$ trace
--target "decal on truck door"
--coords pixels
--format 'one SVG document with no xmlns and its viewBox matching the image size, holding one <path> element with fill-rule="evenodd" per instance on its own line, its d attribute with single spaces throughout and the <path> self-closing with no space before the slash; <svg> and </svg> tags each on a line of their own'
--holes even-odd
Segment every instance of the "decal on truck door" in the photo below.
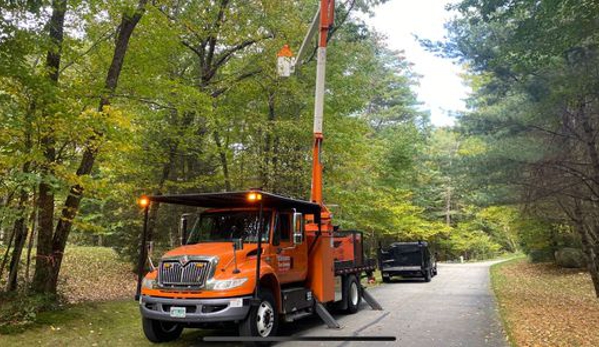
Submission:
<svg viewBox="0 0 599 347">
<path fill-rule="evenodd" d="M 278 266 L 278 270 L 281 272 L 288 272 L 291 268 L 291 256 L 279 255 L 277 257 Z"/>
</svg>

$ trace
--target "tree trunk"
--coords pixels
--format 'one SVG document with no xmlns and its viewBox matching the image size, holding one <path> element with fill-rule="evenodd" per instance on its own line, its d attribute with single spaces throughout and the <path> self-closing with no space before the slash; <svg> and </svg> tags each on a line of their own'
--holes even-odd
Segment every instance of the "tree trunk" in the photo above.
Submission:
<svg viewBox="0 0 599 347">
<path fill-rule="evenodd" d="M 261 171 L 260 175 L 261 183 L 262 188 L 266 190 L 271 190 L 270 183 L 272 175 L 271 168 L 271 160 L 272 156 L 271 151 L 273 149 L 272 138 L 271 132 L 273 132 L 275 117 L 276 119 L 275 106 L 275 92 L 268 92 L 268 116 L 265 136 L 264 137 L 264 141 L 262 158 L 261 162 L 262 162 L 260 170 Z"/>
<path fill-rule="evenodd" d="M 583 99 L 580 104 L 578 113 L 582 121 L 581 123 L 587 148 L 587 152 L 593 168 L 593 179 L 592 184 L 599 189 L 599 154 L 597 149 L 596 134 L 596 130 L 591 123 L 590 117 L 585 108 L 586 103 Z M 591 236 L 599 235 L 595 230 L 598 230 L 596 224 L 593 230 L 587 230 L 583 224 L 583 229 L 579 231 L 583 243 L 583 247 L 587 256 L 588 269 L 594 285 L 596 295 L 599 299 L 599 261 L 597 251 L 599 248 L 599 240 Z M 582 212 L 577 204 L 576 212 L 582 219 Z"/>
<path fill-rule="evenodd" d="M 8 255 L 14 239 L 15 234 L 13 233 L 12 233 L 9 239 L 6 250 L 3 257 L 2 262 L 0 265 L 0 278 L 1 280 L 4 272 L 4 269 L 8 260 Z"/>
<path fill-rule="evenodd" d="M 214 130 L 213 135 L 216 144 L 218 149 L 220 159 L 223 172 L 224 179 L 225 191 L 231 191 L 231 186 L 228 167 L 228 162 L 226 154 L 226 150 L 223 146 L 218 130 Z"/>
<path fill-rule="evenodd" d="M 451 226 L 451 186 L 448 185 L 446 189 L 446 197 L 445 216 L 445 221 L 447 226 Z"/>
<path fill-rule="evenodd" d="M 584 230 L 581 239 L 582 239 L 583 249 L 587 257 L 587 266 L 594 286 L 595 292 L 596 297 L 599 298 L 599 261 L 597 251 L 597 247 L 591 238 L 588 231 Z"/>
<path fill-rule="evenodd" d="M 35 269 L 32 285 L 32 289 L 37 292 L 55 293 L 47 287 L 48 280 L 51 276 L 51 269 L 53 265 L 52 248 L 52 238 L 54 211 L 54 196 L 49 185 L 40 182 L 37 202 L 38 216 L 38 224 L 37 247 Z"/>
<path fill-rule="evenodd" d="M 5 241 L 6 241 L 6 235 L 4 227 L 4 222 L 6 213 L 3 210 L 2 216 L 0 219 L 0 245 L 4 245 Z M 11 192 L 11 193 L 4 196 L 2 206 L 4 207 L 8 207 L 14 193 Z"/>
<path fill-rule="evenodd" d="M 38 217 L 37 214 L 37 210 L 34 206 L 31 217 L 31 232 L 29 238 L 27 253 L 26 265 L 25 272 L 25 281 L 29 283 L 30 279 L 30 273 L 31 255 L 37 231 L 37 226 L 36 222 Z M 35 200 L 35 194 L 34 196 L 34 202 Z M 35 207 L 35 202 L 34 205 Z"/>
<path fill-rule="evenodd" d="M 54 225 L 53 221 L 54 215 L 55 200 L 54 193 L 51 186 L 48 182 L 51 175 L 51 171 L 47 166 L 42 168 L 42 181 L 38 187 L 39 195 L 38 193 L 37 207 L 40 212 L 38 224 L 40 228 L 38 235 L 36 269 L 33 282 L 33 290 L 41 292 L 48 292 L 46 286 L 51 273 L 50 269 L 53 263 L 51 242 Z M 53 84 L 57 84 L 59 79 L 62 49 L 64 38 L 64 23 L 67 6 L 66 0 L 52 0 L 52 15 L 48 24 L 49 32 L 49 36 L 53 46 L 48 51 L 46 61 L 46 67 L 48 70 L 48 78 Z M 55 161 L 56 151 L 54 147 L 54 140 L 51 134 L 43 137 L 41 141 L 45 159 L 48 166 Z"/>
<path fill-rule="evenodd" d="M 176 163 L 177 153 L 179 142 L 169 144 L 169 148 L 168 161 L 164 163 L 162 172 L 158 183 L 158 187 L 154 193 L 156 195 L 162 195 L 164 192 L 164 186 L 166 182 L 169 178 L 171 174 L 172 170 Z M 158 212 L 161 204 L 151 204 L 149 212 L 148 225 L 148 240 L 149 242 L 153 241 L 153 236 L 157 221 Z M 171 246 L 174 246 L 172 231 L 169 235 L 169 242 Z"/>
<path fill-rule="evenodd" d="M 51 253 L 49 257 L 38 259 L 40 265 L 36 267 L 36 272 L 34 278 L 34 287 L 37 291 L 47 293 L 56 293 L 58 277 L 68 236 L 71 230 L 73 220 L 78 212 L 84 189 L 81 185 L 77 184 L 70 187 L 69 193 L 61 212 L 61 217 L 58 223 L 53 238 L 50 231 L 50 240 L 38 236 L 38 251 L 43 241 L 48 244 L 43 244 L 44 249 Z M 101 113 L 106 107 L 110 105 L 110 98 L 116 89 L 126 53 L 129 45 L 130 38 L 136 26 L 144 13 L 147 0 L 139 0 L 136 11 L 132 14 L 127 12 L 123 13 L 122 19 L 116 41 L 112 61 L 106 77 L 104 93 L 101 97 L 98 109 Z M 99 149 L 92 144 L 98 140 L 94 138 L 88 142 L 76 173 L 79 176 L 90 175 Z M 39 235 L 47 234 L 41 222 Z M 40 200 L 42 200 L 42 192 L 40 191 Z M 103 135 L 98 133 L 98 138 Z"/>
<path fill-rule="evenodd" d="M 18 271 L 21 260 L 22 253 L 28 234 L 25 221 L 26 219 L 24 214 L 15 221 L 14 228 L 15 242 L 9 267 L 9 278 L 7 287 L 7 291 L 15 291 L 18 286 Z M 22 188 L 18 206 L 21 211 L 25 211 L 25 205 L 28 199 L 29 195 L 24 188 Z"/>
<path fill-rule="evenodd" d="M 595 242 L 592 238 L 584 220 L 584 215 L 581 206 L 581 202 L 576 201 L 573 209 L 573 213 L 570 217 L 574 224 L 575 229 L 580 236 L 582 243 L 582 247 L 587 259 L 587 265 L 595 290 L 595 294 L 599 299 L 599 266 L 598 268 L 596 249 L 594 246 Z"/>
</svg>

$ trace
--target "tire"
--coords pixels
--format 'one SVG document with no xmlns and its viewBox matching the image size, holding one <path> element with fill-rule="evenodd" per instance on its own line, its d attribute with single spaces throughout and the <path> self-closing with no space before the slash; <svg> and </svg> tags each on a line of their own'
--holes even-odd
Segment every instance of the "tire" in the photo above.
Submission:
<svg viewBox="0 0 599 347">
<path fill-rule="evenodd" d="M 425 271 L 424 277 L 424 281 L 426 282 L 430 282 L 431 280 L 431 270 L 429 269 Z"/>
<path fill-rule="evenodd" d="M 385 283 L 391 283 L 391 276 L 389 274 L 381 273 L 382 277 L 382 281 Z"/>
<path fill-rule="evenodd" d="M 142 318 L 142 322 L 143 330 L 145 335 L 148 340 L 154 343 L 159 343 L 173 341 L 179 338 L 182 332 L 183 328 L 181 324 L 170 322 L 154 320 L 146 318 Z"/>
<path fill-rule="evenodd" d="M 346 312 L 349 314 L 353 314 L 358 311 L 362 296 L 360 283 L 359 283 L 354 275 L 349 275 L 346 281 L 346 285 L 344 289 L 345 293 L 344 293 L 347 303 L 347 307 Z"/>
<path fill-rule="evenodd" d="M 261 303 L 257 306 L 252 306 L 245 320 L 239 325 L 239 336 L 258 337 L 267 337 L 276 336 L 279 318 L 274 297 L 271 291 L 265 288 L 261 288 L 260 293 Z M 244 346 L 269 346 L 271 342 L 246 342 Z M 269 321 L 265 326 L 264 322 L 265 320 Z"/>
</svg>

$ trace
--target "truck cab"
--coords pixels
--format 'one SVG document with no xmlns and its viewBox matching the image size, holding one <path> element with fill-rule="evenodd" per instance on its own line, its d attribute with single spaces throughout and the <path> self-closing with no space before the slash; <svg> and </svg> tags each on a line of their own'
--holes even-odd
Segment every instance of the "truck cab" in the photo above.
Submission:
<svg viewBox="0 0 599 347">
<path fill-rule="evenodd" d="M 152 342 L 164 342 L 178 338 L 183 328 L 206 328 L 231 323 L 238 325 L 240 336 L 268 337 L 275 334 L 280 320 L 289 322 L 318 312 L 324 303 L 337 302 L 340 307 L 351 313 L 356 312 L 361 296 L 360 273 L 374 270 L 377 262 L 364 263 L 362 254 L 354 260 L 355 248 L 342 259 L 337 259 L 334 239 L 336 235 L 328 224 L 320 205 L 262 192 L 248 192 L 159 196 L 147 197 L 153 203 L 168 203 L 197 208 L 197 212 L 182 214 L 180 226 L 182 245 L 164 254 L 156 265 L 143 277 L 138 288 L 138 297 L 145 336 Z M 342 237 L 361 253 L 361 235 L 349 233 Z M 145 264 L 147 246 L 142 246 L 142 259 Z"/>
</svg>

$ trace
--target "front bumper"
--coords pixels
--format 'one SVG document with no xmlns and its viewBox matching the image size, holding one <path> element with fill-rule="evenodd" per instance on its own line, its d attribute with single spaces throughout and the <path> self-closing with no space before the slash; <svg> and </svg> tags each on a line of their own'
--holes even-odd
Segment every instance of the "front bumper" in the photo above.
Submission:
<svg viewBox="0 0 599 347">
<path fill-rule="evenodd" d="M 218 322 L 237 321 L 245 319 L 250 309 L 249 303 L 252 296 L 237 298 L 215 299 L 172 299 L 142 295 L 140 302 L 140 310 L 143 317 L 156 320 L 167 321 L 193 323 Z M 185 307 L 186 313 L 184 318 L 171 317 L 170 312 L 170 307 Z M 231 304 L 233 300 L 238 300 L 241 299 L 242 305 L 238 307 Z"/>
</svg>

